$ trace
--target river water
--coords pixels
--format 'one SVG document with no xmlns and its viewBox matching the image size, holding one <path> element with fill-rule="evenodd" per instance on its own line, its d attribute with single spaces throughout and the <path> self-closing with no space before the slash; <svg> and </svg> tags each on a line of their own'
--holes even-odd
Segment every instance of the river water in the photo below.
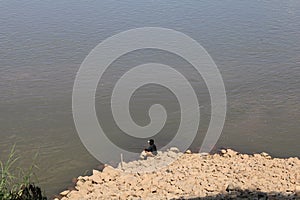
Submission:
<svg viewBox="0 0 300 200">
<path fill-rule="evenodd" d="M 141 27 L 164 27 L 183 32 L 197 41 L 205 48 L 218 66 L 225 84 L 227 97 L 227 116 L 222 134 L 215 148 L 228 147 L 247 153 L 266 151 L 272 155 L 281 157 L 300 156 L 300 0 L 280 1 L 197 1 L 193 0 L 183 1 L 105 1 L 87 1 L 83 2 L 71 1 L 11 1 L 0 1 L 0 151 L 0 159 L 5 159 L 12 145 L 16 144 L 17 153 L 23 158 L 18 162 L 24 167 L 29 166 L 36 152 L 40 152 L 36 162 L 40 169 L 37 173 L 39 181 L 49 196 L 59 192 L 71 183 L 71 178 L 88 173 L 100 163 L 90 155 L 81 142 L 76 131 L 72 114 L 72 89 L 76 74 L 83 60 L 96 45 L 110 36 L 129 29 Z M 181 59 L 169 53 L 149 49 L 144 51 L 131 53 L 115 62 L 102 84 L 112 85 L 120 73 L 127 69 L 126 66 L 152 61 L 173 66 L 186 75 L 197 91 L 201 110 L 201 121 L 198 133 L 206 132 L 210 116 L 209 95 L 201 77 L 195 76 L 192 69 Z M 178 102 L 171 103 L 169 91 L 155 85 L 148 85 L 136 95 L 132 109 L 136 116 L 137 123 L 146 125 L 149 119 L 144 117 L 150 103 L 157 102 L 167 106 L 172 113 L 172 108 L 178 106 Z M 96 97 L 97 113 L 109 129 L 111 121 L 105 107 L 110 92 L 97 90 Z M 177 114 L 174 110 L 168 123 L 171 129 L 178 126 Z M 130 148 L 136 151 L 145 146 L 144 142 L 129 144 Z M 191 148 L 197 150 L 200 145 L 201 133 L 192 143 Z M 167 135 L 157 144 L 161 146 L 168 140 Z M 117 136 L 113 139 L 119 142 Z"/>
</svg>

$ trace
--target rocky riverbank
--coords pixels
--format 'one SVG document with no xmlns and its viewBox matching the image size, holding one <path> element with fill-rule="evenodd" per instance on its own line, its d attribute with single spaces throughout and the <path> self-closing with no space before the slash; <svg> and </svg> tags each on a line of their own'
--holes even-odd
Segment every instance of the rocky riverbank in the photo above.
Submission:
<svg viewBox="0 0 300 200">
<path fill-rule="evenodd" d="M 122 163 L 117 169 L 107 165 L 102 172 L 94 169 L 92 176 L 77 177 L 76 190 L 68 190 L 64 191 L 60 194 L 62 200 L 75 199 L 81 200 L 86 199 L 94 200 L 95 199 L 261 199 L 300 199 L 300 162 L 299 158 L 289 158 L 285 159 L 273 158 L 266 153 L 256 154 L 252 155 L 242 154 L 229 149 L 223 150 L 218 154 L 211 155 L 207 154 L 180 153 L 177 148 L 172 148 L 168 151 L 163 153 L 161 152 L 155 157 L 150 157 L 145 160 L 141 160 L 128 163 Z M 176 157 L 175 161 L 166 166 L 164 162 L 169 162 L 173 160 Z"/>
</svg>

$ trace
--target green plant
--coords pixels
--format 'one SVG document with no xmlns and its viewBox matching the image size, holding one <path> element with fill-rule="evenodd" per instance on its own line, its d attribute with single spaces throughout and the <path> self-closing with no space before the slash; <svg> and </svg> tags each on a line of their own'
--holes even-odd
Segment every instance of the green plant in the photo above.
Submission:
<svg viewBox="0 0 300 200">
<path fill-rule="evenodd" d="M 18 168 L 19 174 L 18 178 L 19 178 L 21 185 L 18 185 L 22 187 L 23 186 L 28 186 L 30 185 L 32 181 L 32 177 L 34 177 L 35 180 L 38 180 L 36 174 L 34 173 L 35 169 L 39 169 L 37 165 L 36 166 L 35 162 L 38 156 L 38 153 L 36 153 L 33 159 L 33 161 L 29 168 L 26 170 L 25 170 L 22 168 Z"/>
<path fill-rule="evenodd" d="M 0 175 L 1 180 L 0 181 L 0 199 L 9 199 L 10 195 L 11 192 L 9 191 L 16 189 L 14 185 L 13 184 L 15 177 L 11 172 L 12 165 L 20 158 L 15 156 L 15 145 L 14 145 L 11 150 L 7 160 L 4 164 L 1 160 L 0 163 L 1 170 Z"/>
<path fill-rule="evenodd" d="M 32 183 L 32 177 L 35 176 L 34 170 L 38 167 L 34 164 L 38 154 L 35 154 L 34 161 L 27 171 L 22 169 L 23 168 L 18 168 L 14 169 L 13 166 L 19 158 L 19 157 L 15 155 L 15 144 L 11 150 L 9 154 L 6 162 L 0 161 L 0 179 L 1 177 L 0 184 L 0 200 L 43 200 L 48 199 L 43 196 L 40 188 L 36 186 Z M 11 173 L 16 171 L 18 172 L 18 176 L 14 175 L 17 173 Z"/>
</svg>

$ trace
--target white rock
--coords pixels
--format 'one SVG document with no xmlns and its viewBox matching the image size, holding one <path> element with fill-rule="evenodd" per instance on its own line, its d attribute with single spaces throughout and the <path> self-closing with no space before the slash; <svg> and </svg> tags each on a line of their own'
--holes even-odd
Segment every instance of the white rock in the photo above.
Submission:
<svg viewBox="0 0 300 200">
<path fill-rule="evenodd" d="M 187 154 L 191 154 L 192 153 L 191 150 L 188 149 L 188 151 L 187 149 L 185 153 Z"/>
<path fill-rule="evenodd" d="M 166 157 L 176 158 L 177 157 L 177 153 L 173 151 L 169 151 L 168 153 L 167 151 Z"/>
<path fill-rule="evenodd" d="M 230 156 L 231 157 L 232 157 L 238 154 L 239 153 L 231 149 L 227 149 L 227 153 L 226 154 Z"/>
<path fill-rule="evenodd" d="M 142 151 L 139 157 L 141 158 L 139 159 L 145 160 L 147 155 L 145 151 Z"/>
<path fill-rule="evenodd" d="M 269 156 L 269 154 L 265 152 L 263 152 L 262 151 L 261 156 L 265 157 Z"/>
<path fill-rule="evenodd" d="M 60 195 L 65 196 L 68 194 L 69 194 L 70 191 L 68 190 L 66 190 L 62 192 L 61 191 Z"/>
<path fill-rule="evenodd" d="M 176 153 L 177 153 L 181 152 L 180 151 L 177 147 L 172 147 L 168 150 Z"/>
<path fill-rule="evenodd" d="M 102 173 L 98 170 L 93 169 L 92 173 L 94 174 L 92 175 L 98 175 Z"/>
<path fill-rule="evenodd" d="M 221 152 L 222 154 L 226 154 L 228 152 L 224 149 L 222 149 Z"/>
<path fill-rule="evenodd" d="M 198 154 L 201 156 L 208 156 L 210 154 L 206 152 L 202 152 Z"/>
</svg>

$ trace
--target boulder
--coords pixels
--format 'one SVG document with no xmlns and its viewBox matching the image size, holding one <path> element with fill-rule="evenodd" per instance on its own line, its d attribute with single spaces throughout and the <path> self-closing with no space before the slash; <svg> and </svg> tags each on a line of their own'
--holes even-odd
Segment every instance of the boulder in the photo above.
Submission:
<svg viewBox="0 0 300 200">
<path fill-rule="evenodd" d="M 226 155 L 230 156 L 228 157 L 233 157 L 237 155 L 239 153 L 231 149 L 227 149 L 227 151 Z"/>
<path fill-rule="evenodd" d="M 66 190 L 62 192 L 61 191 L 60 195 L 65 196 L 67 196 L 68 195 L 70 191 L 68 190 Z"/>
<path fill-rule="evenodd" d="M 262 157 L 261 154 L 254 154 L 252 155 L 256 158 L 261 158 Z"/>
<path fill-rule="evenodd" d="M 120 174 L 120 171 L 112 167 L 113 166 L 106 165 L 104 169 L 103 170 L 102 175 L 105 177 L 103 178 L 111 177 L 109 178 L 113 179 Z"/>
<path fill-rule="evenodd" d="M 181 152 L 180 151 L 177 147 L 172 147 L 168 150 L 176 153 L 177 153 Z"/>
<path fill-rule="evenodd" d="M 227 152 L 227 150 L 226 149 L 222 149 L 220 152 L 223 154 L 226 154 Z"/>
<path fill-rule="evenodd" d="M 192 153 L 191 150 L 186 150 L 185 154 L 186 153 L 187 154 L 191 154 Z"/>
<path fill-rule="evenodd" d="M 298 186 L 295 186 L 295 192 L 296 196 L 299 196 L 300 198 L 300 185 L 296 185 Z"/>
<path fill-rule="evenodd" d="M 235 186 L 231 183 L 229 183 L 226 188 L 227 193 L 228 192 L 233 191 L 235 190 Z"/>
<path fill-rule="evenodd" d="M 209 155 L 210 154 L 206 152 L 202 152 L 198 154 L 202 157 L 205 157 Z"/>
</svg>

